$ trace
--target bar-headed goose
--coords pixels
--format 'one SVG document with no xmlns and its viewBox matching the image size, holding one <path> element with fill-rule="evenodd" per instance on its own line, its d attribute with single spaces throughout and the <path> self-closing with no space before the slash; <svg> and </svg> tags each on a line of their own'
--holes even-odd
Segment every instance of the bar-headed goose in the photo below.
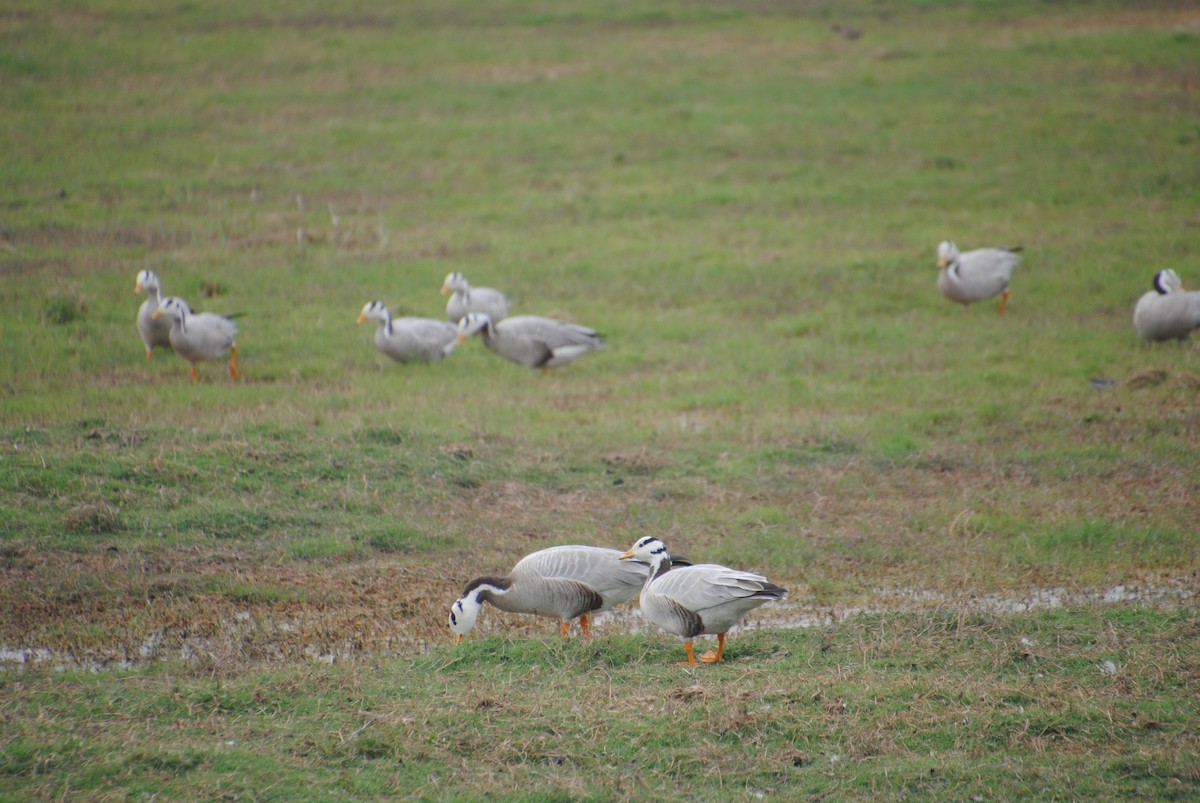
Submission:
<svg viewBox="0 0 1200 803">
<path fill-rule="evenodd" d="M 374 341 L 376 348 L 391 359 L 401 363 L 416 360 L 428 362 L 438 362 L 451 353 L 456 346 L 457 330 L 455 325 L 444 321 L 426 318 L 412 317 L 392 318 L 390 310 L 380 300 L 366 303 L 356 321 L 361 324 L 368 320 L 378 321 Z"/>
<path fill-rule="evenodd" d="M 1021 259 L 1016 253 L 1022 248 L 984 248 L 961 253 L 952 241 L 942 241 L 937 248 L 938 288 L 947 299 L 963 304 L 965 310 L 971 303 L 989 299 L 1001 294 L 998 314 L 1003 314 L 1010 294 L 1009 285 L 1012 274 Z"/>
<path fill-rule="evenodd" d="M 632 598 L 642 586 L 648 571 L 645 565 L 621 562 L 619 550 L 590 546 L 571 545 L 551 547 L 532 553 L 521 559 L 506 577 L 486 576 L 477 578 L 468 583 L 462 595 L 453 605 L 448 622 L 457 643 L 473 629 L 483 603 L 488 602 L 500 610 L 561 619 L 560 633 L 564 637 L 568 634 L 571 620 L 578 618 L 584 636 L 590 635 L 589 615 L 609 609 Z"/>
<path fill-rule="evenodd" d="M 478 332 L 489 349 L 510 360 L 534 368 L 548 368 L 566 364 L 586 353 L 603 347 L 603 340 L 597 332 L 589 328 L 549 318 L 529 315 L 517 316 L 494 322 L 486 313 L 469 313 L 459 321 L 457 343 L 461 343 Z"/>
<path fill-rule="evenodd" d="M 446 308 L 448 320 L 453 323 L 457 323 L 467 314 L 472 312 L 488 314 L 496 323 L 507 317 L 511 307 L 511 302 L 505 294 L 493 288 L 485 287 L 471 287 L 461 272 L 451 272 L 446 277 L 440 292 L 443 296 L 451 292 Z"/>
<path fill-rule="evenodd" d="M 191 373 L 194 383 L 199 381 L 197 365 L 198 361 L 222 359 L 226 351 L 230 352 L 229 370 L 232 378 L 237 379 L 239 375 L 236 366 L 237 347 L 236 342 L 237 326 L 230 318 L 212 313 L 193 313 L 183 301 L 176 297 L 167 297 L 153 314 L 154 319 L 165 318 L 173 323 L 170 333 L 170 346 L 191 364 Z"/>
<path fill-rule="evenodd" d="M 647 563 L 650 568 L 638 602 L 644 617 L 664 630 L 682 638 L 688 660 L 680 666 L 694 666 L 693 639 L 702 634 L 717 635 L 717 649 L 705 652 L 699 660 L 709 663 L 722 661 L 726 633 L 751 611 L 769 601 L 783 599 L 788 592 L 759 575 L 715 564 L 699 564 L 672 568 L 671 557 L 662 541 L 649 535 L 638 540 L 620 559 Z"/>
<path fill-rule="evenodd" d="M 151 359 L 154 347 L 170 347 L 169 335 L 171 328 L 171 321 L 160 317 L 155 319 L 154 314 L 163 301 L 161 282 L 155 273 L 149 270 L 142 270 L 136 275 L 135 294 L 146 292 L 148 297 L 139 307 L 136 320 L 137 328 L 145 346 L 147 360 Z"/>
<path fill-rule="evenodd" d="M 1146 343 L 1175 339 L 1182 342 L 1195 330 L 1200 327 L 1200 292 L 1183 290 L 1181 278 L 1172 268 L 1157 272 L 1152 282 L 1153 290 L 1140 297 L 1135 306 L 1133 316 L 1133 326 Z"/>
</svg>

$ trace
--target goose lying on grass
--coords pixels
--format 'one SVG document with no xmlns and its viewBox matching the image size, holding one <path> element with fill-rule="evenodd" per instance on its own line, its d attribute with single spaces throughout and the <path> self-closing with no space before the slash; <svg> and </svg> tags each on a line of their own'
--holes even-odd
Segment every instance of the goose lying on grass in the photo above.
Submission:
<svg viewBox="0 0 1200 803">
<path fill-rule="evenodd" d="M 146 359 L 151 360 L 154 347 L 170 348 L 169 336 L 172 324 L 169 319 L 153 316 L 163 301 L 161 283 L 156 274 L 149 270 L 142 270 L 136 277 L 135 294 L 145 292 L 149 295 L 139 308 L 136 320 L 137 328 L 146 348 Z"/>
<path fill-rule="evenodd" d="M 985 300 L 1002 295 L 997 314 L 1003 314 L 1010 294 L 1009 285 L 1012 274 L 1021 259 L 1016 253 L 1022 249 L 984 248 L 961 253 L 952 241 L 942 241 L 937 249 L 938 289 L 946 298 L 964 305 L 964 309 L 974 302 Z"/>
<path fill-rule="evenodd" d="M 472 288 L 461 272 L 452 272 L 446 276 L 440 292 L 444 295 L 451 292 L 446 308 L 448 320 L 456 324 L 467 314 L 472 312 L 488 314 L 495 323 L 507 317 L 511 307 L 511 303 L 507 296 L 498 290 L 487 287 Z"/>
<path fill-rule="evenodd" d="M 426 318 L 410 317 L 392 318 L 390 310 L 380 301 L 371 301 L 364 306 L 357 320 L 360 325 L 370 319 L 378 322 L 374 340 L 376 349 L 397 362 L 416 360 L 428 362 L 439 362 L 451 353 L 456 346 L 457 330 L 455 325 L 444 321 Z"/>
<path fill-rule="evenodd" d="M 469 313 L 459 321 L 457 343 L 461 343 L 478 332 L 488 348 L 509 360 L 534 368 L 548 368 L 566 364 L 588 352 L 603 347 L 603 340 L 597 332 L 589 328 L 549 318 L 529 315 L 518 316 L 495 322 L 485 313 Z"/>
<path fill-rule="evenodd" d="M 1200 292 L 1183 290 L 1181 278 L 1172 268 L 1157 272 L 1152 283 L 1153 291 L 1145 293 L 1136 303 L 1133 315 L 1133 326 L 1146 343 L 1175 339 L 1181 342 L 1187 339 L 1193 331 L 1200 327 Z"/>
<path fill-rule="evenodd" d="M 782 600 L 786 595 L 786 590 L 769 582 L 765 577 L 715 564 L 699 564 L 672 568 L 671 558 L 663 542 L 656 538 L 648 536 L 640 539 L 629 550 L 620 556 L 622 560 L 634 560 L 648 564 L 650 568 L 638 602 L 643 616 L 664 630 L 682 638 L 688 660 L 680 666 L 696 666 L 696 660 L 693 654 L 693 639 L 701 634 L 717 635 L 717 648 L 702 655 L 699 660 L 708 663 L 722 661 L 726 633 L 752 610 L 772 600 Z"/>
<path fill-rule="evenodd" d="M 462 595 L 453 605 L 448 622 L 458 644 L 473 628 L 483 604 L 487 602 L 503 611 L 557 618 L 561 620 L 560 634 L 567 637 L 571 620 L 578 618 L 584 636 L 590 635 L 589 615 L 609 609 L 632 598 L 642 586 L 648 568 L 643 564 L 622 562 L 619 550 L 590 546 L 571 545 L 552 547 L 532 553 L 521 559 L 505 577 L 487 576 L 477 578 L 468 583 Z"/>
<path fill-rule="evenodd" d="M 190 363 L 193 382 L 199 382 L 197 365 L 198 361 L 222 359 L 226 351 L 230 352 L 229 370 L 232 378 L 237 379 L 239 375 L 236 366 L 237 347 L 236 342 L 237 326 L 230 318 L 212 313 L 193 313 L 184 301 L 176 297 L 167 297 L 153 314 L 154 319 L 164 318 L 172 322 L 169 339 L 172 349 Z"/>
</svg>

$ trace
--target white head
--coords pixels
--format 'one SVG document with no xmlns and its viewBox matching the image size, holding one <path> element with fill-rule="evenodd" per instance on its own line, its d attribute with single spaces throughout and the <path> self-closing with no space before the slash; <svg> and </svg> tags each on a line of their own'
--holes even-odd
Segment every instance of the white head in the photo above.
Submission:
<svg viewBox="0 0 1200 803">
<path fill-rule="evenodd" d="M 1157 273 L 1154 278 L 1152 283 L 1154 288 L 1159 294 L 1166 295 L 1182 289 L 1182 283 L 1181 279 L 1176 271 L 1172 269 L 1165 269 Z"/>
<path fill-rule="evenodd" d="M 485 313 L 469 312 L 458 321 L 458 335 L 455 342 L 460 345 L 470 337 L 486 329 L 489 335 L 494 334 L 494 326 L 490 316 Z"/>
<path fill-rule="evenodd" d="M 485 598 L 495 594 L 504 594 L 510 584 L 505 579 L 492 577 L 481 577 L 470 582 L 463 594 L 452 606 L 448 621 L 456 644 L 461 642 L 464 636 L 471 632 L 474 628 Z"/>
<path fill-rule="evenodd" d="M 644 536 L 636 541 L 631 548 L 619 557 L 623 560 L 634 560 L 651 566 L 650 577 L 656 576 L 658 567 L 664 563 L 669 564 L 671 559 L 665 544 L 657 538 L 652 536 Z"/>
<path fill-rule="evenodd" d="M 391 319 L 391 314 L 388 308 L 380 301 L 369 301 L 363 308 L 356 322 L 361 324 L 368 320 L 374 320 L 386 325 Z"/>
<path fill-rule="evenodd" d="M 940 243 L 937 249 L 937 267 L 940 269 L 944 268 L 959 257 L 959 250 L 954 242 L 946 240 Z"/>
<path fill-rule="evenodd" d="M 451 292 L 457 292 L 464 293 L 469 290 L 469 285 L 462 272 L 451 272 L 446 276 L 440 292 L 443 296 Z"/>
<path fill-rule="evenodd" d="M 157 296 L 161 297 L 161 286 L 158 277 L 151 270 L 142 270 L 137 275 L 135 289 L 135 294 L 145 291 L 148 293 L 153 293 Z"/>
<path fill-rule="evenodd" d="M 165 317 L 173 321 L 177 320 L 182 322 L 187 314 L 190 313 L 190 309 L 186 303 L 181 298 L 170 296 L 163 300 L 153 314 L 151 318 Z"/>
</svg>

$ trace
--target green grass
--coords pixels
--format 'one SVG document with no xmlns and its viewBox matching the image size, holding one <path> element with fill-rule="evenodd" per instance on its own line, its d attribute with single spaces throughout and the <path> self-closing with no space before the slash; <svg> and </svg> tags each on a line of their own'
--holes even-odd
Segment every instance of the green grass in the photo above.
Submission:
<svg viewBox="0 0 1200 803">
<path fill-rule="evenodd" d="M 0 666 L 0 797 L 158 796 L 552 798 L 824 796 L 838 798 L 1192 798 L 1197 788 L 1193 665 L 1182 647 L 1195 646 L 1200 365 L 1195 345 L 1142 347 L 1130 327 L 1131 306 L 1160 267 L 1175 267 L 1190 287 L 1199 275 L 1200 143 L 1196 11 L 1174 3 L 816 2 L 711 5 L 622 2 L 208 3 L 166 8 L 137 0 L 17 4 L 0 11 L 0 399 L 0 647 L 53 655 L 31 667 Z M 606 633 L 590 645 L 547 640 L 548 625 L 485 613 L 481 639 L 456 652 L 446 642 L 445 609 L 471 577 L 504 570 L 531 549 L 570 541 L 623 547 L 649 531 L 682 555 L 759 570 L 787 588 L 799 613 L 915 606 L 806 631 L 741 633 L 728 666 L 693 678 L 668 666 L 678 650 L 655 634 Z M 472 341 L 439 365 L 393 365 L 353 320 L 366 301 L 381 298 L 398 314 L 442 316 L 441 279 L 451 270 L 510 294 L 517 312 L 565 316 L 603 331 L 608 348 L 544 375 L 505 362 Z M 147 361 L 134 327 L 134 276 L 148 268 L 199 309 L 239 313 L 239 383 L 219 364 L 202 365 L 199 386 L 170 352 Z M 934 248 L 946 237 L 963 246 L 1024 245 L 1006 315 L 983 303 L 964 313 L 935 292 Z M 1023 599 L 1042 588 L 1094 595 L 1118 584 L 1167 601 L 986 618 L 971 599 Z"/>
</svg>

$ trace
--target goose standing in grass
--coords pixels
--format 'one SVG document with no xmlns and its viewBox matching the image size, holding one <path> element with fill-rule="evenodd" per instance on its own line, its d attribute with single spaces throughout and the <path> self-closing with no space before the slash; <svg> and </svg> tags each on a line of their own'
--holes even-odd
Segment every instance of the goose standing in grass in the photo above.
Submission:
<svg viewBox="0 0 1200 803">
<path fill-rule="evenodd" d="M 456 324 L 467 314 L 472 312 L 488 314 L 494 322 L 498 322 L 507 317 L 511 307 L 511 303 L 507 296 L 498 290 L 487 287 L 472 288 L 460 271 L 447 274 L 440 292 L 444 295 L 451 293 L 446 308 L 448 320 Z"/>
<path fill-rule="evenodd" d="M 135 294 L 146 292 L 148 297 L 139 308 L 136 321 L 138 331 L 145 345 L 147 361 L 151 359 L 154 347 L 170 348 L 170 340 L 171 320 L 153 315 L 163 302 L 161 282 L 155 273 L 149 270 L 142 270 L 136 276 Z"/>
<path fill-rule="evenodd" d="M 1183 290 L 1182 282 L 1177 272 L 1172 269 L 1165 269 L 1156 274 L 1152 283 L 1153 290 L 1140 297 L 1135 306 L 1133 317 L 1133 326 L 1146 343 L 1175 339 L 1182 343 L 1195 330 L 1200 327 L 1200 292 Z"/>
<path fill-rule="evenodd" d="M 662 541 L 649 535 L 638 540 L 620 559 L 647 563 L 650 568 L 640 595 L 639 605 L 644 617 L 664 630 L 681 638 L 688 658 L 681 666 L 696 666 L 696 660 L 693 654 L 693 639 L 700 634 L 717 635 L 717 648 L 702 654 L 698 660 L 709 663 L 722 661 L 726 633 L 752 610 L 770 601 L 783 599 L 788 592 L 759 575 L 715 564 L 699 564 L 672 568 L 671 557 Z"/>
<path fill-rule="evenodd" d="M 371 301 L 364 306 L 357 320 L 360 325 L 368 320 L 376 320 L 378 324 L 374 340 L 376 348 L 391 359 L 401 363 L 416 360 L 428 362 L 439 362 L 451 353 L 456 346 L 457 330 L 455 325 L 444 321 L 426 318 L 410 317 L 392 318 L 390 310 L 380 301 Z"/>
<path fill-rule="evenodd" d="M 532 553 L 521 559 L 506 577 L 486 576 L 477 578 L 468 583 L 462 595 L 453 605 L 448 622 L 457 643 L 473 629 L 483 603 L 487 602 L 504 611 L 561 619 L 561 636 L 567 637 L 571 620 L 578 618 L 584 636 L 590 635 L 589 615 L 609 609 L 632 598 L 642 586 L 647 574 L 647 566 L 622 562 L 619 550 L 590 546 L 571 545 L 551 547 Z"/>
<path fill-rule="evenodd" d="M 230 352 L 229 368 L 231 377 L 235 379 L 239 377 L 236 365 L 237 347 L 236 342 L 237 326 L 230 318 L 212 313 L 193 313 L 185 302 L 176 297 L 167 297 L 153 314 L 154 319 L 164 318 L 172 322 L 170 334 L 170 344 L 177 354 L 189 361 L 193 382 L 199 382 L 197 365 L 198 361 L 222 359 L 226 351 Z"/>
<path fill-rule="evenodd" d="M 1010 294 L 1009 285 L 1012 274 L 1020 259 L 1017 253 L 1021 248 L 984 248 L 961 253 L 952 241 L 943 241 L 937 248 L 938 286 L 941 293 L 950 300 L 963 304 L 965 310 L 971 303 L 1001 296 L 998 314 L 1003 314 Z"/>
<path fill-rule="evenodd" d="M 529 367 L 546 369 L 568 363 L 586 353 L 603 347 L 603 339 L 595 330 L 574 324 L 539 316 L 525 315 L 508 318 L 495 323 L 486 313 L 468 313 L 458 323 L 457 343 L 461 344 L 470 337 L 478 333 L 487 347 L 501 356 Z"/>
</svg>

